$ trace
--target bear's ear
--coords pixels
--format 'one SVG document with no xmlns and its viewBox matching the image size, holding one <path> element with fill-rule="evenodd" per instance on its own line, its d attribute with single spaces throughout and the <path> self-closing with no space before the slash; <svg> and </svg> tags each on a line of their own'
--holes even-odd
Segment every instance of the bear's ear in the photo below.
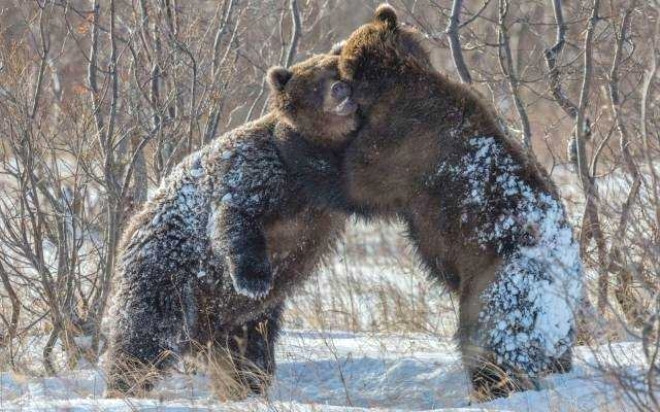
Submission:
<svg viewBox="0 0 660 412">
<path fill-rule="evenodd" d="M 338 56 L 341 55 L 342 50 L 345 44 L 346 44 L 346 40 L 343 40 L 339 42 L 334 44 L 331 49 L 329 53 L 329 54 Z"/>
<path fill-rule="evenodd" d="M 286 85 L 293 75 L 291 71 L 286 68 L 280 66 L 276 66 L 269 69 L 267 73 L 267 77 L 270 87 L 274 90 L 278 91 L 282 91 Z"/>
<path fill-rule="evenodd" d="M 374 19 L 381 22 L 385 23 L 389 29 L 393 29 L 397 28 L 398 22 L 398 17 L 396 12 L 394 8 L 388 4 L 385 3 L 378 6 L 374 14 Z"/>
</svg>

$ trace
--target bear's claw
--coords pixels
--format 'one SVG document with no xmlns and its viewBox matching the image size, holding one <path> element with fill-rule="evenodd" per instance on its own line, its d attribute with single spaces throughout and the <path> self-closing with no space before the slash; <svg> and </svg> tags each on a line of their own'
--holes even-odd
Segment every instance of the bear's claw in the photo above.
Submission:
<svg viewBox="0 0 660 412">
<path fill-rule="evenodd" d="M 233 285 L 236 292 L 241 295 L 254 299 L 262 299 L 269 293 L 272 288 L 272 276 L 270 268 L 268 264 L 262 264 L 258 265 L 250 265 L 241 270 L 237 270 L 237 272 L 232 278 Z"/>
</svg>

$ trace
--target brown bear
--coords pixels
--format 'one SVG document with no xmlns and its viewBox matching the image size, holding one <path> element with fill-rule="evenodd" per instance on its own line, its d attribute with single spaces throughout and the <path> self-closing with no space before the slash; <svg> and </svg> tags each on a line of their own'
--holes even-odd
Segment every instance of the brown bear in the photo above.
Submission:
<svg viewBox="0 0 660 412">
<path fill-rule="evenodd" d="M 493 113 L 470 87 L 454 82 L 432 69 L 428 53 L 423 49 L 420 32 L 399 24 L 396 12 L 387 4 L 376 9 L 374 20 L 355 30 L 341 48 L 340 72 L 342 79 L 349 82 L 363 117 L 363 125 L 345 151 L 342 180 L 348 208 L 372 217 L 400 218 L 407 224 L 411 238 L 429 272 L 459 296 L 459 327 L 457 335 L 464 362 L 478 395 L 486 397 L 502 396 L 519 387 L 528 388 L 546 371 L 570 367 L 571 348 L 575 337 L 575 310 L 580 299 L 582 268 L 577 247 L 560 198 L 545 172 L 517 141 L 502 132 Z"/>
<path fill-rule="evenodd" d="M 342 231 L 347 216 L 324 207 L 334 201 L 330 192 L 339 190 L 324 186 L 326 182 L 336 181 L 340 161 L 338 154 L 357 125 L 356 107 L 346 83 L 338 81 L 338 56 L 318 55 L 288 69 L 275 67 L 267 73 L 272 95 L 272 111 L 264 117 L 227 133 L 183 160 L 162 183 L 153 196 L 131 220 L 124 234 L 118 258 L 117 278 L 118 286 L 111 311 L 111 344 L 105 363 L 108 380 L 107 396 L 142 393 L 182 355 L 201 352 L 209 357 L 208 362 L 221 367 L 214 378 L 228 381 L 213 382 L 221 397 L 239 397 L 266 389 L 274 372 L 274 344 L 277 339 L 284 298 L 311 273 Z M 316 188 L 315 193 L 303 193 L 303 179 Z"/>
</svg>

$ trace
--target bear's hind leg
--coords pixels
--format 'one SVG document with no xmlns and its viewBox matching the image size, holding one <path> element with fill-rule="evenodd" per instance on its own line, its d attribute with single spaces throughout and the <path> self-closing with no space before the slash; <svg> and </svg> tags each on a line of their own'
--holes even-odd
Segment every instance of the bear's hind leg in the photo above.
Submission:
<svg viewBox="0 0 660 412">
<path fill-rule="evenodd" d="M 189 316 L 195 305 L 190 285 L 172 281 L 176 276 L 153 277 L 143 274 L 134 282 L 128 282 L 122 289 L 116 298 L 115 320 L 105 367 L 107 379 L 106 397 L 112 397 L 118 395 L 141 396 L 152 388 L 154 382 L 174 364 L 180 359 L 183 345 L 189 340 L 189 328 L 194 320 Z"/>
<path fill-rule="evenodd" d="M 241 399 L 246 397 L 250 392 L 261 395 L 265 394 L 273 380 L 275 369 L 274 347 L 279 334 L 280 320 L 283 309 L 283 303 L 266 311 L 255 319 L 234 328 L 228 333 L 217 337 L 209 348 L 210 361 L 209 365 L 212 384 L 214 392 L 219 399 Z"/>
<path fill-rule="evenodd" d="M 206 351 L 207 357 L 207 368 L 210 380 L 211 389 L 216 398 L 221 401 L 237 401 L 246 398 L 249 394 L 249 388 L 239 379 L 237 358 L 230 347 L 234 346 L 229 336 L 225 336 L 222 341 L 210 342 Z"/>
<path fill-rule="evenodd" d="M 275 356 L 275 345 L 279 336 L 281 319 L 284 304 L 282 302 L 275 307 L 269 310 L 256 319 L 250 322 L 246 326 L 246 335 L 245 350 L 241 359 L 242 363 L 241 371 L 242 379 L 247 382 L 252 392 L 258 394 L 265 394 L 267 390 L 270 386 L 274 377 L 276 367 Z"/>
<path fill-rule="evenodd" d="M 179 361 L 181 355 L 176 345 L 172 345 L 165 340 L 157 337 L 146 330 L 139 333 L 127 331 L 121 333 L 115 337 L 115 341 L 112 345 L 105 369 L 107 380 L 106 397 L 143 396 L 152 389 L 154 384 L 175 364 Z"/>
<path fill-rule="evenodd" d="M 135 340 L 126 341 L 116 344 L 110 355 L 109 364 L 106 368 L 107 384 L 105 397 L 143 396 L 152 389 L 154 383 L 174 362 L 175 356 L 167 349 L 160 345 L 150 345 L 145 343 L 151 341 L 151 336 L 141 335 Z M 137 339 L 141 343 L 136 343 Z"/>
<path fill-rule="evenodd" d="M 486 335 L 490 331 L 489 326 L 484 325 L 480 316 L 484 306 L 482 298 L 482 293 L 487 284 L 486 279 L 477 280 L 473 279 L 461 285 L 459 308 L 459 321 L 458 336 L 463 362 L 472 386 L 474 398 L 479 401 L 485 401 L 501 397 L 507 397 L 511 392 L 532 389 L 534 385 L 534 381 L 524 376 L 515 373 L 501 363 L 491 349 L 487 347 Z"/>
</svg>

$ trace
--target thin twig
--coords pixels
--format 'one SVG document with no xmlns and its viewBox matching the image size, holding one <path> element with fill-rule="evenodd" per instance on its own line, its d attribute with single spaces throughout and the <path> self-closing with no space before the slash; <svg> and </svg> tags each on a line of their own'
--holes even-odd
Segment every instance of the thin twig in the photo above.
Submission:
<svg viewBox="0 0 660 412">
<path fill-rule="evenodd" d="M 469 84 L 472 84 L 472 79 L 464 59 L 459 38 L 459 29 L 460 13 L 462 2 L 462 0 L 454 0 L 452 4 L 452 10 L 448 26 L 446 32 L 450 41 L 450 48 L 455 65 L 462 82 Z"/>
<path fill-rule="evenodd" d="M 636 164 L 630 151 L 628 131 L 623 120 L 621 109 L 621 100 L 619 92 L 619 69 L 624 42 L 631 25 L 631 16 L 636 4 L 636 0 L 632 0 L 626 9 L 623 16 L 620 30 L 617 34 L 617 41 L 612 66 L 610 72 L 609 91 L 611 107 L 614 115 L 615 125 L 619 135 L 620 148 L 626 169 L 633 178 L 633 182 L 629 191 L 620 216 L 618 226 L 613 237 L 608 260 L 610 271 L 616 271 L 619 280 L 615 294 L 624 313 L 629 321 L 636 322 L 640 320 L 641 314 L 637 313 L 637 309 L 641 306 L 630 292 L 632 287 L 632 276 L 629 271 L 625 269 L 623 245 L 631 213 L 632 206 L 638 195 L 641 184 L 641 178 Z"/>
<path fill-rule="evenodd" d="M 298 43 L 301 36 L 302 24 L 301 25 L 300 13 L 297 0 L 290 0 L 290 10 L 292 18 L 292 29 L 291 38 L 288 51 L 287 51 L 285 63 L 285 67 L 290 67 L 293 62 L 295 56 L 297 52 Z"/>
<path fill-rule="evenodd" d="M 518 114 L 523 133 L 522 138 L 522 142 L 525 148 L 531 150 L 531 130 L 528 116 L 520 94 L 519 85 L 520 82 L 513 63 L 513 58 L 510 46 L 508 31 L 506 24 L 506 19 L 509 8 L 508 0 L 499 0 L 498 17 L 498 55 L 501 69 L 508 81 L 510 88 Z"/>
<path fill-rule="evenodd" d="M 607 268 L 607 254 L 605 241 L 600 222 L 598 208 L 598 192 L 593 178 L 590 173 L 585 148 L 589 131 L 585 126 L 585 114 L 589 101 L 589 95 L 593 72 L 593 37 L 596 25 L 599 19 L 598 14 L 601 0 L 594 0 L 587 28 L 584 46 L 584 61 L 582 83 L 577 113 L 575 120 L 576 124 L 575 140 L 577 152 L 577 171 L 586 199 L 585 213 L 582 226 L 583 235 L 581 245 L 582 251 L 586 247 L 587 235 L 591 236 L 596 242 L 599 266 L 598 289 L 598 308 L 602 313 L 606 310 L 609 285 L 609 280 Z"/>
<path fill-rule="evenodd" d="M 554 99 L 565 112 L 574 120 L 577 118 L 577 106 L 571 100 L 567 98 L 561 87 L 560 72 L 557 61 L 562 52 L 566 42 L 565 38 L 566 34 L 566 27 L 563 16 L 561 0 L 552 0 L 557 29 L 556 38 L 556 43 L 550 48 L 545 50 L 545 55 L 546 63 L 549 69 L 550 86 Z"/>
<path fill-rule="evenodd" d="M 659 185 L 657 173 L 654 164 L 651 148 L 649 144 L 647 125 L 647 117 L 649 93 L 652 82 L 655 77 L 658 70 L 657 57 L 657 49 L 659 45 L 658 36 L 660 36 L 660 6 L 656 10 L 656 24 L 653 37 L 651 51 L 650 67 L 647 71 L 643 82 L 642 89 L 640 124 L 640 129 L 644 150 L 645 160 L 648 166 L 651 177 L 652 183 L 651 187 L 654 201 L 655 210 L 656 230 L 660 231 L 660 196 L 658 186 Z"/>
</svg>

